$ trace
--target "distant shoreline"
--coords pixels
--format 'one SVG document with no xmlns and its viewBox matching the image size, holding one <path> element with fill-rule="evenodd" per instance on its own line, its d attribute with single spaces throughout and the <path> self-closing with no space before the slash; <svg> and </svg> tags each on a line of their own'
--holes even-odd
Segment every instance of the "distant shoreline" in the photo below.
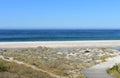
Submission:
<svg viewBox="0 0 120 78">
<path fill-rule="evenodd" d="M 94 47 L 102 48 L 113 47 L 120 47 L 120 40 L 94 40 L 90 41 L 35 41 L 21 42 L 0 42 L 0 48 L 24 48 L 37 47 L 41 46 L 46 47 L 57 48 L 72 47 L 70 48 L 75 47 L 79 47 L 84 48 L 91 47 L 95 48 Z"/>
</svg>

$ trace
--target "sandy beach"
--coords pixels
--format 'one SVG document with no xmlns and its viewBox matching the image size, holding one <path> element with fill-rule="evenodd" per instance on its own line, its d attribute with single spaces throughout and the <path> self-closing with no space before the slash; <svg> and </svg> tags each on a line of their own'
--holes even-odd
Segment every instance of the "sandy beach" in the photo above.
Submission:
<svg viewBox="0 0 120 78">
<path fill-rule="evenodd" d="M 120 47 L 120 40 L 104 40 L 102 41 L 43 41 L 39 42 L 41 41 L 37 42 L 39 41 L 33 42 L 0 42 L 0 48 L 24 48 L 33 47 L 37 47 L 41 46 L 54 48 L 67 47 L 84 47 L 82 48 L 91 47 L 101 47 L 99 48 L 106 47 Z"/>
</svg>

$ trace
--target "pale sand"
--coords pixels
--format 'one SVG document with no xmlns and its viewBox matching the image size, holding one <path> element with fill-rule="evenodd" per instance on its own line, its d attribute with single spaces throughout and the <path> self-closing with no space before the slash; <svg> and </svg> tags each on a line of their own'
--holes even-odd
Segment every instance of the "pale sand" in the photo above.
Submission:
<svg viewBox="0 0 120 78">
<path fill-rule="evenodd" d="M 46 41 L 36 42 L 38 41 L 34 42 L 0 42 L 0 48 L 22 48 L 35 47 L 42 46 L 55 48 L 66 47 L 80 47 L 84 48 L 89 47 L 120 47 L 120 40 L 104 40 L 102 41 Z"/>
</svg>

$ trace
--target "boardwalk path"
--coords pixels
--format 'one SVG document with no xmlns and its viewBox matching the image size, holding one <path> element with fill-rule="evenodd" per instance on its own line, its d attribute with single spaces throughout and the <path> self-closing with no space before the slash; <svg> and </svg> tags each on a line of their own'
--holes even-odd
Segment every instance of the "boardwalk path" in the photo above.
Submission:
<svg viewBox="0 0 120 78">
<path fill-rule="evenodd" d="M 88 78 L 115 78 L 111 76 L 108 74 L 107 74 L 106 70 L 109 68 L 110 68 L 116 64 L 116 63 L 120 63 L 120 56 L 118 56 L 111 58 L 107 59 L 107 61 L 100 64 L 94 66 L 90 68 L 83 70 L 83 74 Z"/>
</svg>

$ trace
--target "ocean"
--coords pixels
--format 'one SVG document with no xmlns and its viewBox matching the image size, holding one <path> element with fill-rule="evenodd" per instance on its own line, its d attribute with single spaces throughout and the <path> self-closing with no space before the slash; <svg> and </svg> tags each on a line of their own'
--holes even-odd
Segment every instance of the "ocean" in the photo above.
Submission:
<svg viewBox="0 0 120 78">
<path fill-rule="evenodd" d="M 0 42 L 9 42 L 24 41 L 76 41 L 80 40 L 78 41 L 89 40 L 120 40 L 120 30 L 95 30 L 97 29 L 93 30 L 84 30 L 86 29 L 82 30 L 76 29 L 76 30 L 58 29 L 49 30 L 45 29 L 47 30 L 0 30 Z"/>
</svg>

